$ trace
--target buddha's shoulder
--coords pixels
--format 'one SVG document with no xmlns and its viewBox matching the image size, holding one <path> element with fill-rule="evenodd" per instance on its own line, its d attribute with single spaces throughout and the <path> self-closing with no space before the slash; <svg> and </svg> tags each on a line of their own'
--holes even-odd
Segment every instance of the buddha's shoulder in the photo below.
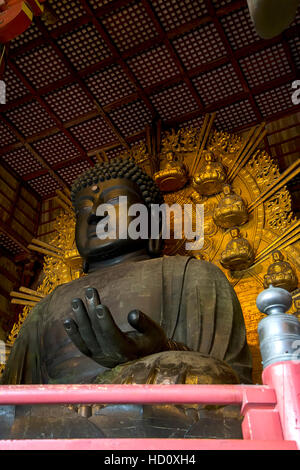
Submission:
<svg viewBox="0 0 300 470">
<path fill-rule="evenodd" d="M 177 274 L 180 276 L 197 277 L 200 273 L 204 276 L 218 278 L 225 278 L 223 272 L 215 265 L 206 261 L 187 256 L 176 255 L 174 256 L 163 256 L 158 258 L 150 259 L 132 263 L 126 263 L 112 269 L 106 269 L 100 272 L 96 271 L 83 276 L 68 283 L 62 284 L 56 288 L 49 297 L 61 297 L 62 293 L 76 297 L 78 293 L 82 292 L 85 288 L 93 286 L 97 287 L 100 282 L 102 286 L 108 283 L 113 279 L 115 281 L 118 279 L 123 280 L 126 278 L 132 281 L 136 278 L 138 279 L 142 276 L 146 276 L 150 274 L 154 276 L 164 270 L 167 274 L 171 272 L 173 276 Z"/>
<path fill-rule="evenodd" d="M 189 256 L 176 255 L 174 256 L 167 256 L 162 258 L 166 264 L 168 264 L 172 267 L 179 266 L 183 266 L 187 270 L 192 271 L 196 271 L 211 272 L 219 274 L 222 276 L 224 275 L 220 268 L 219 268 L 214 264 L 210 262 L 204 260 L 193 258 L 195 257 Z"/>
</svg>

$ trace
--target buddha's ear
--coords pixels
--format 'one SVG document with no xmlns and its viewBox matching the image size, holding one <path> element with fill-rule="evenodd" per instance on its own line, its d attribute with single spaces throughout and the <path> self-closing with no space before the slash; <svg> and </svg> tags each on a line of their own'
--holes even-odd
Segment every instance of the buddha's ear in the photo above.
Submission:
<svg viewBox="0 0 300 470">
<path fill-rule="evenodd" d="M 150 256 L 154 258 L 155 257 L 159 257 L 161 254 L 163 249 L 164 243 L 162 239 L 161 238 L 157 239 L 151 239 L 151 237 L 148 241 L 148 245 L 147 249 Z"/>
<path fill-rule="evenodd" d="M 147 250 L 148 250 L 149 255 L 154 258 L 154 257 L 158 257 L 161 255 L 164 245 L 164 241 L 162 238 L 162 216 L 160 212 L 159 215 L 159 238 L 157 238 L 153 239 L 149 237 Z"/>
<path fill-rule="evenodd" d="M 89 270 L 89 262 L 85 259 L 84 258 L 83 265 L 83 272 L 84 274 L 88 274 Z"/>
</svg>

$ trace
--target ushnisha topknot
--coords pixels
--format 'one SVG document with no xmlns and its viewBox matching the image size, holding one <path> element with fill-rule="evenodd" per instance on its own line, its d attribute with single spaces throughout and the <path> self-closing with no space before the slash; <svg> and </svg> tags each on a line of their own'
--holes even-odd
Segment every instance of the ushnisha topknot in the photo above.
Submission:
<svg viewBox="0 0 300 470">
<path fill-rule="evenodd" d="M 162 204 L 164 201 L 163 197 L 156 183 L 137 165 L 133 159 L 127 158 L 115 158 L 107 162 L 97 164 L 81 175 L 76 179 L 72 186 L 71 193 L 71 200 L 74 207 L 76 195 L 80 190 L 89 186 L 114 178 L 122 178 L 130 180 L 136 183 L 140 190 L 145 203 L 148 207 L 152 204 Z"/>
</svg>

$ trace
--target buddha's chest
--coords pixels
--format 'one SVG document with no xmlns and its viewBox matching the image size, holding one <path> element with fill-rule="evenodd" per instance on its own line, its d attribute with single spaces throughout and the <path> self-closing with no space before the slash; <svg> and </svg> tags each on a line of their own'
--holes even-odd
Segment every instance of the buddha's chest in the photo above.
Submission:
<svg viewBox="0 0 300 470">
<path fill-rule="evenodd" d="M 159 272 L 143 269 L 133 272 L 123 269 L 110 272 L 89 275 L 68 285 L 59 288 L 50 302 L 47 314 L 44 318 L 42 329 L 43 329 L 42 354 L 48 375 L 54 380 L 60 381 L 60 377 L 66 377 L 66 371 L 70 371 L 71 378 L 67 382 L 80 382 L 88 377 L 101 372 L 101 368 L 93 361 L 81 354 L 69 339 L 63 326 L 64 319 L 75 318 L 70 304 L 74 298 L 81 298 L 85 303 L 85 289 L 91 287 L 97 289 L 102 303 L 108 307 L 116 323 L 122 331 L 127 331 L 133 328 L 127 322 L 128 313 L 137 308 L 160 324 L 162 312 L 162 281 Z"/>
</svg>

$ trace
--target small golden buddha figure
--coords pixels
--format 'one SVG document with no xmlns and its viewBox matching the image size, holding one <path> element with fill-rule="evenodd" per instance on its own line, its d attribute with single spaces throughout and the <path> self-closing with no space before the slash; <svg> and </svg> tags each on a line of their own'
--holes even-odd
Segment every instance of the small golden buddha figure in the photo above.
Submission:
<svg viewBox="0 0 300 470">
<path fill-rule="evenodd" d="M 237 271 L 246 269 L 253 263 L 254 259 L 254 254 L 252 248 L 247 240 L 241 236 L 240 230 L 237 228 L 232 228 L 230 232 L 232 239 L 227 245 L 226 248 L 222 253 L 220 262 L 223 267 L 232 271 Z"/>
<path fill-rule="evenodd" d="M 205 163 L 200 170 L 200 172 L 194 176 L 192 180 L 192 184 L 193 188 L 201 194 L 206 195 L 211 195 L 219 193 L 222 189 L 223 185 L 226 180 L 226 175 L 225 170 L 222 164 L 216 160 L 216 159 L 212 151 L 204 151 L 205 159 Z"/>
<path fill-rule="evenodd" d="M 264 287 L 267 288 L 271 284 L 275 287 L 283 288 L 289 291 L 293 291 L 298 286 L 298 280 L 296 275 L 290 264 L 286 260 L 285 262 L 282 254 L 278 249 L 272 253 L 273 262 L 268 268 L 267 274 L 264 277 Z"/>
<path fill-rule="evenodd" d="M 187 181 L 187 171 L 186 167 L 180 157 L 170 150 L 166 155 L 162 162 L 160 171 L 154 174 L 154 179 L 156 183 L 162 192 L 176 191 L 180 189 L 184 186 Z"/>
<path fill-rule="evenodd" d="M 224 228 L 230 228 L 236 226 L 242 225 L 248 221 L 248 215 L 246 207 L 244 202 L 242 198 L 233 192 L 232 193 L 231 188 L 228 184 L 223 187 L 223 191 L 224 197 L 220 201 L 215 209 L 213 217 L 215 222 L 217 226 Z"/>
</svg>

